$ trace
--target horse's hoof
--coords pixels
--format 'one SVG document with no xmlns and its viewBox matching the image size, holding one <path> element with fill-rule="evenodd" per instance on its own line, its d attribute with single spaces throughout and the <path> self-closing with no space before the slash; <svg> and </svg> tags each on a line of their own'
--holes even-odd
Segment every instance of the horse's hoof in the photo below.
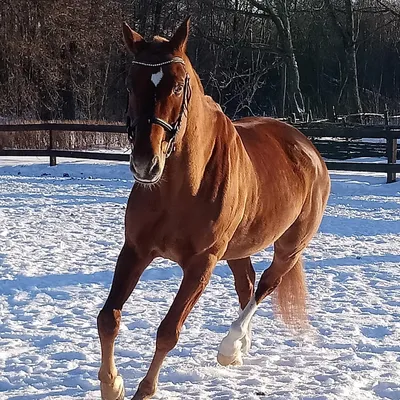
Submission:
<svg viewBox="0 0 400 400">
<path fill-rule="evenodd" d="M 241 339 L 242 346 L 241 350 L 243 354 L 248 354 L 249 351 L 251 346 L 251 335 L 247 334 Z"/>
<path fill-rule="evenodd" d="M 153 396 L 151 395 L 147 395 L 143 394 L 138 392 L 136 392 L 132 399 L 133 400 L 146 400 L 151 398 Z"/>
<path fill-rule="evenodd" d="M 240 352 L 235 354 L 231 356 L 226 356 L 219 352 L 217 356 L 217 360 L 220 365 L 224 366 L 228 366 L 230 365 L 235 366 L 239 366 L 243 364 L 242 358 Z"/>
<path fill-rule="evenodd" d="M 143 400 L 150 399 L 150 397 L 141 395 L 137 393 L 133 396 L 132 400 Z"/>
<path fill-rule="evenodd" d="M 157 385 L 153 382 L 153 384 L 145 379 L 139 384 L 137 391 L 132 399 L 133 400 L 145 400 L 149 399 L 153 397 L 157 389 Z"/>
<path fill-rule="evenodd" d="M 100 383 L 101 395 L 101 399 L 104 400 L 124 400 L 125 392 L 124 387 L 123 380 L 121 376 L 117 376 L 112 384 L 103 383 L 103 382 Z"/>
</svg>

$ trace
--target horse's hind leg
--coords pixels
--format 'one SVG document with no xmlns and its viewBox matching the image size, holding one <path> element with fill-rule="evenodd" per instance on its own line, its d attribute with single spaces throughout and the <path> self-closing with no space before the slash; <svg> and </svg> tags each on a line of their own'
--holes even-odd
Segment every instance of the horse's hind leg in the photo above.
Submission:
<svg viewBox="0 0 400 400">
<path fill-rule="evenodd" d="M 306 302 L 307 292 L 304 272 L 302 260 L 302 253 L 317 231 L 322 219 L 323 212 L 325 207 L 326 198 L 318 192 L 314 196 L 310 196 L 309 200 L 304 205 L 302 211 L 296 220 L 278 240 L 274 243 L 274 256 L 272 264 L 261 276 L 254 298 L 256 306 L 268 295 L 274 292 L 273 298 L 274 312 L 282 317 L 283 321 L 288 325 L 297 328 L 305 327 L 307 323 Z"/>
<path fill-rule="evenodd" d="M 317 230 L 321 220 L 322 212 L 313 219 L 311 215 L 310 208 L 306 208 L 288 229 L 274 244 L 274 257 L 271 266 L 262 274 L 255 293 L 237 320 L 232 323 L 229 333 L 223 340 L 219 348 L 218 361 L 223 365 L 233 365 L 241 362 L 241 341 L 247 330 L 253 316 L 262 300 L 278 288 L 275 298 L 275 309 L 282 317 L 285 322 L 295 326 L 300 326 L 304 324 L 306 319 L 306 288 L 301 256 L 302 252 L 314 235 Z"/>
<path fill-rule="evenodd" d="M 122 400 L 124 397 L 124 387 L 122 378 L 118 375 L 114 360 L 114 342 L 119 330 L 122 306 L 126 301 L 137 283 L 144 270 L 151 261 L 151 257 L 139 257 L 136 252 L 125 244 L 122 249 L 118 259 L 114 274 L 111 290 L 103 308 L 100 312 L 97 320 L 98 326 L 98 330 L 101 346 L 101 366 L 98 375 L 100 382 L 102 400 Z"/>
<path fill-rule="evenodd" d="M 238 295 L 240 306 L 240 310 L 239 315 L 241 314 L 253 295 L 254 294 L 255 272 L 251 262 L 250 256 L 246 258 L 233 260 L 228 260 L 227 262 L 234 276 L 235 288 Z M 251 344 L 251 323 L 249 323 L 246 334 L 241 338 L 242 346 L 241 350 L 245 355 L 249 351 Z"/>
<path fill-rule="evenodd" d="M 245 258 L 233 260 L 228 260 L 227 262 L 234 276 L 235 286 L 236 291 L 238 295 L 241 309 L 243 310 L 249 301 L 252 296 L 254 292 L 255 272 L 253 266 L 252 266 L 250 257 Z"/>
</svg>

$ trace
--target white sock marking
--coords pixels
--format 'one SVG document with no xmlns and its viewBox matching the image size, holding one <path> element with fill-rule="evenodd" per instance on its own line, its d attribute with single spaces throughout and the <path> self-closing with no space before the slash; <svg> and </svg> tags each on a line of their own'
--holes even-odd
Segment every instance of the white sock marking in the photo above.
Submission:
<svg viewBox="0 0 400 400">
<path fill-rule="evenodd" d="M 226 356 L 231 356 L 240 350 L 241 346 L 241 342 L 239 342 L 248 332 L 250 323 L 252 318 L 258 307 L 255 300 L 255 296 L 253 295 L 249 302 L 237 320 L 234 321 L 231 326 L 228 334 L 223 340 L 220 345 L 219 350 L 220 353 Z"/>
<path fill-rule="evenodd" d="M 157 73 L 152 74 L 151 79 L 151 80 L 155 87 L 157 87 L 161 80 L 163 76 L 163 72 L 161 66 L 160 69 Z"/>
</svg>

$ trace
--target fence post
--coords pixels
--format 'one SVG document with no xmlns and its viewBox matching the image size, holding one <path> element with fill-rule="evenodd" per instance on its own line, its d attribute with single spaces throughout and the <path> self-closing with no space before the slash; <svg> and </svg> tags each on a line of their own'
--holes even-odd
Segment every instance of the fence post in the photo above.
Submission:
<svg viewBox="0 0 400 400">
<path fill-rule="evenodd" d="M 49 149 L 50 151 L 53 150 L 53 144 L 54 140 L 53 135 L 53 130 L 50 130 L 49 133 Z M 50 166 L 56 166 L 56 156 L 54 156 L 50 155 Z"/>
<path fill-rule="evenodd" d="M 396 164 L 397 154 L 397 138 L 391 137 L 389 127 L 389 118 L 388 109 L 385 109 L 384 114 L 386 129 L 386 150 L 388 162 L 388 164 Z M 396 172 L 387 172 L 387 183 L 391 183 L 396 182 Z"/>
<path fill-rule="evenodd" d="M 329 122 L 337 123 L 338 121 L 337 115 L 336 113 L 335 106 L 332 106 L 332 110 L 331 121 Z"/>
</svg>

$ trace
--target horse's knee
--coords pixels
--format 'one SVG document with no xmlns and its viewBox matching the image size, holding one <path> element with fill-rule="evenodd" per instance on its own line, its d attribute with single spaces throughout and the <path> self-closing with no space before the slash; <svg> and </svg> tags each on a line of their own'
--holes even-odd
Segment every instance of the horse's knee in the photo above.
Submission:
<svg viewBox="0 0 400 400">
<path fill-rule="evenodd" d="M 157 340 L 156 344 L 157 350 L 164 352 L 168 352 L 173 349 L 176 345 L 178 341 L 179 337 L 179 333 L 178 329 L 176 325 L 170 325 L 166 322 L 162 321 L 158 329 L 157 334 Z"/>
<path fill-rule="evenodd" d="M 113 340 L 117 336 L 119 329 L 121 317 L 121 310 L 109 309 L 102 309 L 99 314 L 97 318 L 97 325 L 100 338 L 109 339 Z"/>
</svg>

